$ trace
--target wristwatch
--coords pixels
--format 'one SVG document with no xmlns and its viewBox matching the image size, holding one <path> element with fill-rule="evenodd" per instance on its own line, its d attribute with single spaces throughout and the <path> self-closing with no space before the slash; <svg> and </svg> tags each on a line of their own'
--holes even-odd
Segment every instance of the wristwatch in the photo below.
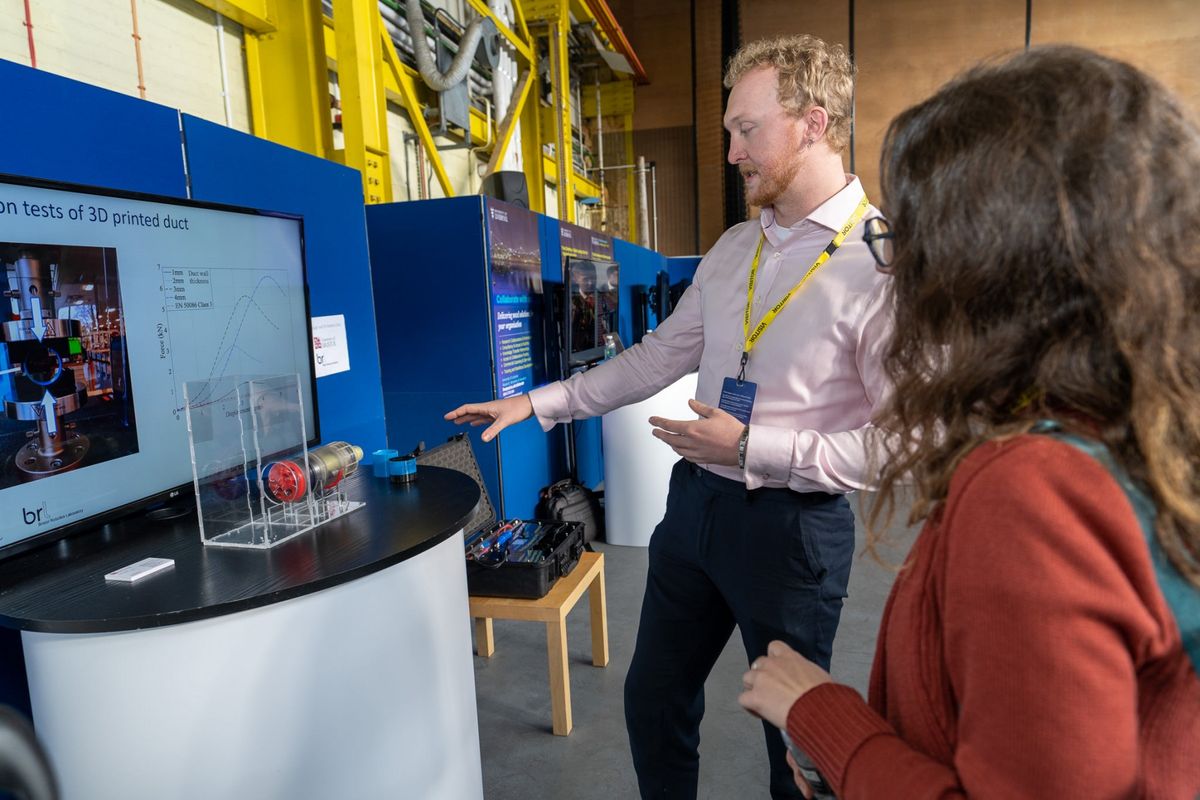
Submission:
<svg viewBox="0 0 1200 800">
<path fill-rule="evenodd" d="M 746 453 L 747 448 L 749 431 L 750 431 L 749 425 L 745 425 L 741 434 L 738 440 L 737 450 L 738 456 L 738 465 L 739 469 L 745 469 Z"/>
</svg>

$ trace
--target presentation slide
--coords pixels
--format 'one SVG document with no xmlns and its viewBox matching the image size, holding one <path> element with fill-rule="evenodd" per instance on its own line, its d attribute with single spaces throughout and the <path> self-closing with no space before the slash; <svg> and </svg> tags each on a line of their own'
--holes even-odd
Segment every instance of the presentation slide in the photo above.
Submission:
<svg viewBox="0 0 1200 800">
<path fill-rule="evenodd" d="M 305 403 L 307 435 L 313 436 L 311 346 L 305 295 L 301 222 L 295 218 L 22 185 L 0 181 L 0 305 L 3 309 L 0 342 L 0 548 L 189 483 L 192 479 L 183 385 L 194 380 L 226 385 L 233 379 L 298 373 Z M 198 396 L 192 403 L 218 403 L 222 398 Z"/>
</svg>

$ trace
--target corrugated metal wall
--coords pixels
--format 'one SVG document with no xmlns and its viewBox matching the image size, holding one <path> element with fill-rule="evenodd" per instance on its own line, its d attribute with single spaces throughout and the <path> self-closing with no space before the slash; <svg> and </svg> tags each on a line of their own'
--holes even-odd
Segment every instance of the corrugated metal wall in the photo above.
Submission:
<svg viewBox="0 0 1200 800">
<path fill-rule="evenodd" d="M 1188 0 L 1031 0 L 881 0 L 739 0 L 743 40 L 790 33 L 810 33 L 851 48 L 858 67 L 853 163 L 871 197 L 878 202 L 878 165 L 883 136 L 889 121 L 899 112 L 932 93 L 942 83 L 983 58 L 1024 49 L 1027 21 L 1031 44 L 1068 43 L 1092 48 L 1129 61 L 1171 87 L 1198 118 L 1200 109 L 1200 3 Z M 719 170 L 719 162 L 701 162 L 701 172 Z M 854 37 L 850 39 L 852 11 Z"/>
<path fill-rule="evenodd" d="M 657 190 L 658 242 L 654 243 L 653 232 L 650 240 L 658 252 L 671 255 L 695 254 L 696 250 L 695 223 L 696 206 L 695 155 L 693 128 L 688 125 L 636 131 L 634 135 L 634 151 L 654 162 Z M 652 225 L 654 212 L 651 207 Z"/>
<path fill-rule="evenodd" d="M 694 8 L 695 86 L 694 90 L 696 156 L 698 163 L 696 181 L 697 195 L 699 252 L 704 253 L 714 244 L 726 228 L 724 211 L 725 141 L 722 123 L 724 110 L 722 79 L 723 67 L 721 60 L 721 3 L 698 0 Z"/>
</svg>

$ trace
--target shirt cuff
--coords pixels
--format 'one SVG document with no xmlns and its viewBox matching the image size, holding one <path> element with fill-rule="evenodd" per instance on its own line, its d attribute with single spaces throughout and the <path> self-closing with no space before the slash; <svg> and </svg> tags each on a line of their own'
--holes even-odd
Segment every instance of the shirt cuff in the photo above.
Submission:
<svg viewBox="0 0 1200 800">
<path fill-rule="evenodd" d="M 747 489 L 756 489 L 766 485 L 787 486 L 790 478 L 794 438 L 799 434 L 792 430 L 755 424 L 751 424 L 746 451 L 744 477 Z"/>
<path fill-rule="evenodd" d="M 571 420 L 568 404 L 567 391 L 560 380 L 531 390 L 528 394 L 536 419 L 544 431 L 548 431 L 557 424 L 567 422 Z"/>
<path fill-rule="evenodd" d="M 822 775 L 833 784 L 832 788 L 839 794 L 844 784 L 846 769 L 851 759 L 867 740 L 881 734 L 893 734 L 891 726 L 871 708 L 853 688 L 836 683 L 824 683 L 807 692 L 794 703 L 787 716 L 787 729 L 790 738 L 813 762 Z"/>
</svg>

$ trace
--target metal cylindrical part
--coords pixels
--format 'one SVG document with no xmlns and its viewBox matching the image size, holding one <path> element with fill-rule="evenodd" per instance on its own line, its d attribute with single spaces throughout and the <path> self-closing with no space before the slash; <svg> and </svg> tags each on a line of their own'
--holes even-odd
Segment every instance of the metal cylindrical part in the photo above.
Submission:
<svg viewBox="0 0 1200 800">
<path fill-rule="evenodd" d="M 637 234 L 638 244 L 643 247 L 649 248 L 650 242 L 648 203 L 647 174 L 648 170 L 644 156 L 638 156 L 635 173 L 637 177 Z"/>
<path fill-rule="evenodd" d="M 62 455 L 63 451 L 63 447 L 57 435 L 50 433 L 50 426 L 44 422 L 39 420 L 37 428 L 38 448 L 37 446 L 38 454 L 46 458 L 54 458 Z M 60 420 L 56 420 L 55 431 L 57 432 L 62 424 Z"/>
<path fill-rule="evenodd" d="M 597 133 L 598 163 L 598 168 L 602 174 L 605 168 L 604 162 L 603 121 L 601 90 L 601 85 L 599 79 L 599 70 L 597 69 L 595 73 L 595 94 Z"/>
<path fill-rule="evenodd" d="M 32 340 L 36 339 L 78 337 L 82 335 L 82 325 L 78 320 L 48 319 L 42 318 L 42 333 L 40 337 L 35 334 L 34 329 L 36 325 L 29 317 L 0 324 L 0 340 L 11 342 Z"/>
<path fill-rule="evenodd" d="M 656 164 L 652 161 L 650 165 L 651 185 L 651 200 L 653 224 L 652 223 L 653 241 L 653 249 L 659 251 L 658 223 L 657 194 Z"/>
<path fill-rule="evenodd" d="M 343 441 L 335 441 L 310 450 L 308 454 L 310 481 L 312 486 L 325 488 L 333 485 L 356 471 L 363 454 L 363 449 Z"/>
<path fill-rule="evenodd" d="M 40 307 L 40 316 L 44 319 L 53 317 L 52 299 L 53 295 L 50 276 L 44 272 L 39 258 L 32 253 L 23 250 L 15 263 L 17 289 L 19 296 L 20 314 L 23 319 L 32 319 L 34 300 Z"/>
<path fill-rule="evenodd" d="M 45 418 L 45 413 L 42 401 L 18 401 L 13 397 L 3 399 L 3 412 L 10 419 L 25 421 L 37 421 Z M 85 386 L 77 383 L 74 392 L 54 397 L 54 412 L 57 418 L 75 411 L 87 402 L 87 390 Z"/>
<path fill-rule="evenodd" d="M 338 440 L 310 450 L 307 455 L 308 468 L 306 473 L 301 458 L 287 459 L 271 463 L 265 470 L 265 487 L 268 494 L 274 499 L 281 502 L 296 502 L 314 490 L 330 489 L 342 480 L 356 471 L 363 454 L 362 448 Z"/>
</svg>

